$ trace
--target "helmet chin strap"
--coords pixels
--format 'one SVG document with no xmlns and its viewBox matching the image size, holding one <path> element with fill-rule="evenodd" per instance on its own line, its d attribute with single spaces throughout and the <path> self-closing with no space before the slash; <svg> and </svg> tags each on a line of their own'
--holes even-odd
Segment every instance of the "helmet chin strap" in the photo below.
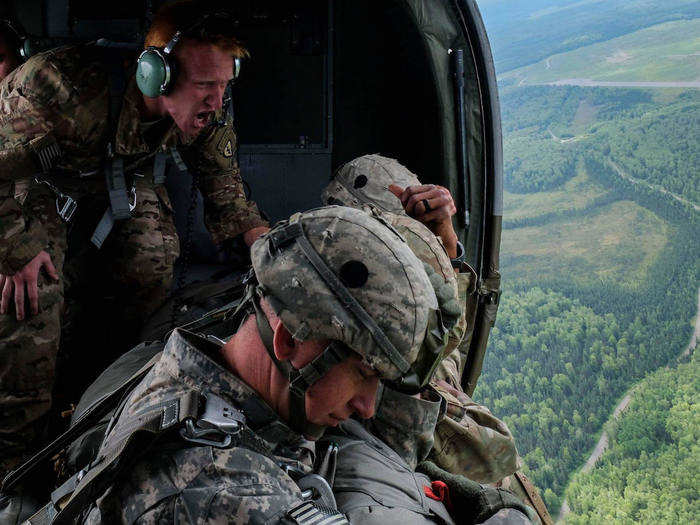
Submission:
<svg viewBox="0 0 700 525">
<path fill-rule="evenodd" d="M 247 303 L 249 309 L 251 302 L 255 314 L 258 331 L 264 346 L 273 363 L 289 382 L 289 424 L 292 429 L 312 439 L 318 439 L 323 433 L 326 427 L 309 422 L 307 418 L 305 404 L 305 395 L 307 390 L 325 375 L 334 366 L 340 363 L 351 355 L 351 350 L 341 343 L 333 340 L 319 356 L 300 369 L 293 367 L 289 361 L 280 361 L 275 354 L 273 341 L 274 335 L 268 320 L 260 305 L 260 297 L 252 283 L 247 290 L 246 297 L 240 307 Z"/>
</svg>

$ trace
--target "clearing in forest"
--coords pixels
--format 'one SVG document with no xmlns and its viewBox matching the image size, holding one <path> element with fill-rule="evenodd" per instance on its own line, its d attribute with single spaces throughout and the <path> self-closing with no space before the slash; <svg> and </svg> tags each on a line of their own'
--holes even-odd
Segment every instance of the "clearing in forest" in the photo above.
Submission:
<svg viewBox="0 0 700 525">
<path fill-rule="evenodd" d="M 552 191 L 523 194 L 512 193 L 504 190 L 504 220 L 507 221 L 533 218 L 554 213 L 561 213 L 584 210 L 592 206 L 597 199 L 607 194 L 608 190 L 591 179 L 583 166 L 579 163 L 576 176 Z"/>
<path fill-rule="evenodd" d="M 583 215 L 552 220 L 545 225 L 505 229 L 502 234 L 501 257 L 502 275 L 510 281 L 523 279 L 532 282 L 547 280 L 573 280 L 581 284 L 621 285 L 632 290 L 647 283 L 648 270 L 663 250 L 672 234 L 670 225 L 652 212 L 631 201 L 618 201 L 591 210 Z"/>
</svg>

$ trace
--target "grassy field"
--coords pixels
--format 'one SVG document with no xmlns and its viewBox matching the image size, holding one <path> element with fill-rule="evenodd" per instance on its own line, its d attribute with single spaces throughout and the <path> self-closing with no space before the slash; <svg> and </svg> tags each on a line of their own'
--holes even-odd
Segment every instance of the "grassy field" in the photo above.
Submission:
<svg viewBox="0 0 700 525">
<path fill-rule="evenodd" d="M 564 53 L 554 55 L 533 65 L 511 71 L 502 75 L 503 80 L 515 78 L 524 85 L 547 83 L 563 79 L 588 79 L 604 81 L 697 81 L 700 77 L 700 18 L 691 20 L 682 20 L 663 23 L 603 42 L 583 47 Z"/>
<path fill-rule="evenodd" d="M 657 215 L 631 201 L 619 201 L 602 206 L 579 218 L 564 218 L 539 226 L 508 229 L 503 231 L 501 250 L 501 268 L 504 280 L 537 282 L 547 278 L 571 279 L 584 284 L 618 284 L 629 289 L 635 289 L 646 280 L 649 268 L 661 253 L 672 233 L 672 227 Z M 534 199 L 542 194 L 529 196 Z"/>
<path fill-rule="evenodd" d="M 538 217 L 555 212 L 564 212 L 584 210 L 592 205 L 596 199 L 606 194 L 608 190 L 591 180 L 583 167 L 579 166 L 575 177 L 553 191 L 524 194 L 518 194 L 504 191 L 504 220 L 528 219 Z"/>
</svg>

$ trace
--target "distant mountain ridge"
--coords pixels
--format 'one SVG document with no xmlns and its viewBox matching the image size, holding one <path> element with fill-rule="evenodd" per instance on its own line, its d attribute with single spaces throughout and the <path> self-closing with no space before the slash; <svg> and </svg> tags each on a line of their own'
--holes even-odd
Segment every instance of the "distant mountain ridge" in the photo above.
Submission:
<svg viewBox="0 0 700 525">
<path fill-rule="evenodd" d="M 499 74 L 540 61 L 553 54 L 560 53 L 627 34 L 642 28 L 673 20 L 687 20 L 700 17 L 700 0 L 482 0 L 478 3 L 484 19 L 494 55 L 496 68 Z"/>
</svg>

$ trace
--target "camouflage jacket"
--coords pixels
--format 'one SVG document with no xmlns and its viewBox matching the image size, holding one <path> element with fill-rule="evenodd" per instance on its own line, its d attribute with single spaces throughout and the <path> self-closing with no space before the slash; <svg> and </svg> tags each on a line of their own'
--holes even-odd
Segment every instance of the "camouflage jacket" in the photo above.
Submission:
<svg viewBox="0 0 700 525">
<path fill-rule="evenodd" d="M 462 357 L 468 348 L 472 326 L 468 326 L 471 312 L 464 312 L 449 334 L 446 356 L 438 366 L 430 389 L 421 400 L 384 388 L 375 418 L 369 424 L 370 431 L 379 436 L 413 468 L 430 454 L 430 459 L 449 472 L 463 475 L 478 482 L 495 482 L 515 472 L 521 464 L 512 435 L 506 425 L 492 414 L 486 407 L 477 404 L 461 391 L 460 378 L 464 365 Z M 455 296 L 462 305 L 467 305 L 473 277 L 470 273 L 455 274 L 448 255 L 438 238 L 422 224 L 406 215 L 384 212 L 379 214 L 403 235 L 414 254 L 434 269 L 454 290 Z M 449 386 L 441 386 L 438 380 L 446 381 Z M 377 215 L 370 205 L 369 211 Z"/>
<path fill-rule="evenodd" d="M 88 512 L 85 522 L 90 523 L 267 523 L 284 522 L 283 514 L 301 502 L 301 491 L 278 464 L 290 464 L 306 472 L 313 461 L 313 444 L 289 429 L 252 389 L 230 371 L 209 351 L 200 351 L 202 340 L 176 330 L 168 341 L 158 361 L 132 392 L 116 423 L 101 446 L 106 448 L 112 436 L 117 436 L 141 414 L 148 408 L 193 391 L 207 390 L 244 412 L 250 427 L 272 453 L 268 456 L 248 448 L 234 447 L 224 449 L 190 443 L 175 434 L 171 440 L 153 447 L 118 477 Z"/>
<path fill-rule="evenodd" d="M 99 47 L 86 45 L 63 47 L 34 56 L 0 83 L 0 241 L 0 274 L 14 274 L 46 246 L 46 234 L 41 224 L 22 209 L 22 195 L 40 168 L 32 145 L 48 137 L 56 141 L 63 155 L 55 163 L 67 178 L 75 181 L 71 190 L 86 195 L 105 192 L 101 167 L 108 142 L 114 139 L 116 153 L 146 181 L 151 177 L 154 154 L 174 146 L 183 146 L 190 166 L 200 174 L 200 187 L 205 201 L 205 222 L 216 244 L 265 223 L 254 203 L 246 200 L 236 158 L 237 139 L 231 122 L 221 125 L 213 125 L 193 140 L 187 140 L 169 118 L 158 129 L 162 134 L 149 142 L 143 136 L 139 113 L 140 93 L 132 77 L 125 91 L 115 137 L 111 137 L 109 114 L 109 77 L 104 68 L 104 52 Z M 158 184 L 155 190 L 168 208 L 170 204 L 164 187 Z"/>
</svg>

